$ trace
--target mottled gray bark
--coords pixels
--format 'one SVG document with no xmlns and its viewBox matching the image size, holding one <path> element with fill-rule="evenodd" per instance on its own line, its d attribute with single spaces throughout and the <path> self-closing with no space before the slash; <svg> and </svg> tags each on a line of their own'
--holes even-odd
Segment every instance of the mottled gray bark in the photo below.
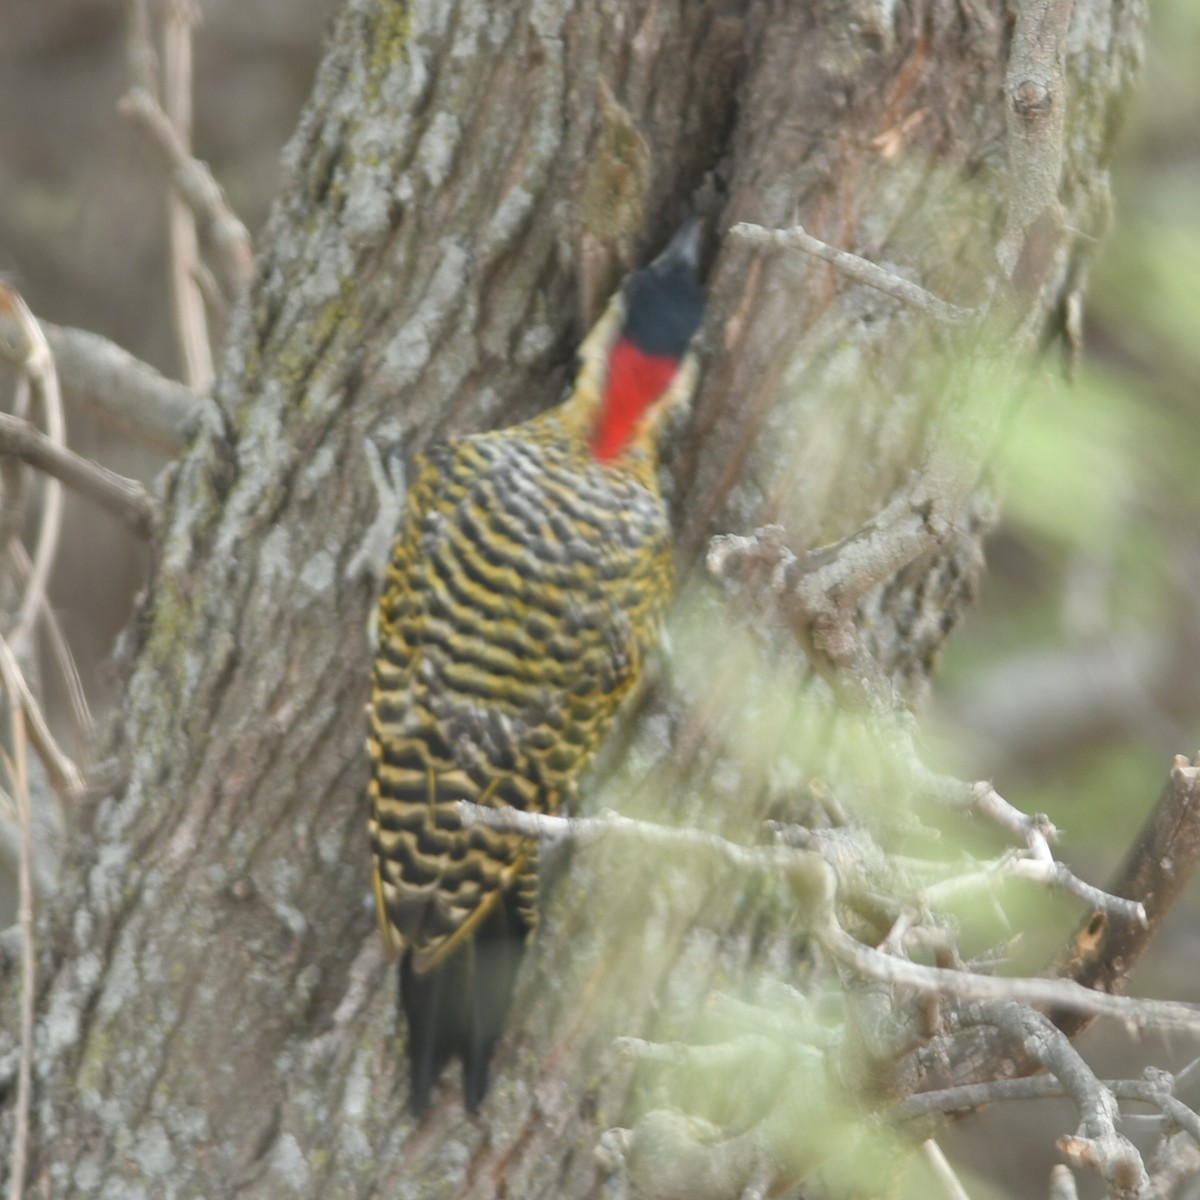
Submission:
<svg viewBox="0 0 1200 1200">
<path fill-rule="evenodd" d="M 284 188 L 258 248 L 258 275 L 198 437 L 170 476 L 154 574 L 125 648 L 128 678 L 109 742 L 123 782 L 76 817 L 68 877 L 41 926 L 31 1184 L 67 1196 L 586 1196 L 600 1193 L 593 1147 L 602 1129 L 626 1119 L 634 1072 L 610 1053 L 613 1035 L 680 1032 L 707 987 L 788 957 L 771 898 L 736 895 L 730 881 L 592 848 L 558 864 L 542 933 L 530 954 L 481 1120 L 464 1117 L 452 1074 L 420 1131 L 408 1115 L 392 974 L 383 964 L 369 902 L 362 749 L 370 585 L 346 572 L 375 509 L 362 442 L 418 448 L 436 436 L 517 420 L 553 403 L 569 379 L 582 291 L 604 289 L 624 257 L 656 248 L 710 171 L 724 181 L 718 223 L 791 224 L 899 270 L 952 302 L 977 303 L 1006 221 L 1004 3 L 796 4 L 436 0 L 350 0 L 339 18 L 311 101 L 287 152 Z M 733 637 L 739 620 L 692 571 L 710 535 L 778 520 L 799 549 L 841 536 L 880 509 L 915 466 L 941 408 L 949 336 L 895 301 L 847 283 L 821 263 L 765 255 L 727 240 L 711 273 L 702 394 L 667 457 L 687 611 L 676 632 L 678 655 Z M 763 761 L 770 739 L 739 758 L 736 727 L 686 666 L 657 689 L 601 801 L 750 837 L 787 788 Z M 1067 63 L 1073 81 L 1060 194 L 1069 234 L 1027 302 L 1047 339 L 1106 219 L 1105 165 L 1137 58 L 1141 9 L 1115 0 L 1076 0 Z M 865 604 L 875 656 L 913 703 L 976 580 L 983 523 L 969 513 L 936 554 L 908 567 Z M 16 986 L 8 968 L 1 997 L 0 1062 L 12 1063 Z"/>
</svg>

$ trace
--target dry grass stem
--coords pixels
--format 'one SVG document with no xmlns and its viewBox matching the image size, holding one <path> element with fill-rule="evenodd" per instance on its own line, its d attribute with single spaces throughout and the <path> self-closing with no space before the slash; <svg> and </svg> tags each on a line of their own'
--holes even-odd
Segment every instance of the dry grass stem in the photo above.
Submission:
<svg viewBox="0 0 1200 1200">
<path fill-rule="evenodd" d="M 74 657 L 53 607 L 45 602 L 40 610 L 40 617 L 55 667 L 67 698 L 71 713 L 76 746 L 76 757 L 82 761 L 89 751 L 94 733 L 94 722 Z M 15 538 L 10 544 L 10 549 L 18 575 L 23 583 L 27 583 L 31 570 L 31 564 L 23 545 Z"/>
<path fill-rule="evenodd" d="M 177 189 L 172 188 L 168 196 L 168 224 L 171 289 L 174 307 L 177 339 L 185 366 L 184 379 L 197 392 L 207 392 L 211 387 L 214 375 L 213 359 L 204 299 L 195 277 L 200 261 L 195 215 Z M 163 31 L 163 108 L 180 142 L 183 154 L 189 159 L 192 121 L 192 17 L 190 8 L 181 0 L 166 4 Z"/>
<path fill-rule="evenodd" d="M 41 328 L 21 296 L 0 281 L 0 314 L 14 321 L 19 338 L 14 355 L 44 413 L 47 441 L 54 451 L 65 452 L 65 424 L 54 359 Z M 32 568 L 15 624 L 9 636 L 18 653 L 31 644 L 33 628 L 39 611 L 45 604 L 46 589 L 56 554 L 62 525 L 62 487 L 55 478 L 45 480 L 36 547 L 32 559 Z"/>
<path fill-rule="evenodd" d="M 0 637 L 0 671 L 6 681 L 11 681 L 18 693 L 23 710 L 25 731 L 46 771 L 53 787 L 66 797 L 73 800 L 84 794 L 85 782 L 82 774 L 70 758 L 64 754 L 53 737 L 40 707 L 31 692 L 20 670 L 16 659 L 7 641 Z"/>
<path fill-rule="evenodd" d="M 24 696 L 28 694 L 9 643 L 0 638 L 0 672 L 9 708 L 13 753 L 5 762 L 17 810 L 20 846 L 18 876 L 18 919 L 22 935 L 22 978 L 20 1020 L 20 1052 L 13 1143 L 11 1150 L 9 1200 L 22 1200 L 28 1151 L 32 1064 L 36 956 L 34 943 L 31 816 L 26 754 Z"/>
<path fill-rule="evenodd" d="M 969 1196 L 939 1145 L 933 1139 L 928 1139 L 923 1144 L 922 1148 L 924 1156 L 933 1173 L 940 1183 L 945 1194 L 953 1200 L 969 1200 Z"/>
</svg>

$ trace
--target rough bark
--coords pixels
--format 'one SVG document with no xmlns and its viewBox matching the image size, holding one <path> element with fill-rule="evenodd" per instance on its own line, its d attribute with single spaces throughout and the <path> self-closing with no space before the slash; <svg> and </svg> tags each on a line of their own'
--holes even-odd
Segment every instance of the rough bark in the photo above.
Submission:
<svg viewBox="0 0 1200 1200">
<path fill-rule="evenodd" d="M 678 1031 L 713 980 L 733 981 L 786 953 L 786 934 L 765 936 L 777 898 L 736 894 L 728 880 L 690 875 L 686 863 L 620 860 L 601 846 L 558 865 L 543 930 L 530 956 L 482 1119 L 466 1119 L 452 1077 L 421 1129 L 407 1116 L 393 978 L 379 954 L 369 896 L 362 745 L 371 586 L 346 572 L 375 509 L 362 442 L 418 448 L 437 436 L 518 420 L 554 402 L 570 376 L 582 258 L 591 247 L 653 250 L 711 171 L 724 185 L 718 223 L 791 224 L 902 271 L 951 301 L 975 303 L 1004 226 L 1006 17 L 1003 3 L 795 4 L 457 0 L 350 0 L 339 17 L 310 103 L 287 152 L 283 190 L 258 249 L 258 275 L 197 438 L 170 476 L 154 572 L 125 649 L 128 677 L 108 747 L 122 783 L 77 816 L 72 863 L 41 933 L 32 1177 L 56 1196 L 590 1196 L 602 1187 L 592 1147 L 635 1096 L 632 1068 L 612 1057 L 613 1035 Z M 847 284 L 819 262 L 769 257 L 731 240 L 720 246 L 710 280 L 703 391 L 668 460 L 686 608 L 725 623 L 680 622 L 680 655 L 736 620 L 692 571 L 710 535 L 780 521 L 797 548 L 838 537 L 881 508 L 914 467 L 942 405 L 946 336 L 893 300 Z M 608 802 L 751 837 L 783 786 L 769 779 L 768 739 L 739 757 L 734 727 L 688 670 L 658 688 L 604 793 Z M 1059 197 L 1071 238 L 1028 303 L 1048 340 L 1106 216 L 1105 164 L 1137 58 L 1141 9 L 1113 0 L 1077 0 L 1068 52 L 1073 87 Z M 934 558 L 912 564 L 867 604 L 874 654 L 913 704 L 976 579 L 984 521 L 970 514 Z M 12 969 L 3 987 L 0 1062 L 13 1060 Z M 642 148 L 612 163 L 622 129 L 635 130 Z"/>
</svg>

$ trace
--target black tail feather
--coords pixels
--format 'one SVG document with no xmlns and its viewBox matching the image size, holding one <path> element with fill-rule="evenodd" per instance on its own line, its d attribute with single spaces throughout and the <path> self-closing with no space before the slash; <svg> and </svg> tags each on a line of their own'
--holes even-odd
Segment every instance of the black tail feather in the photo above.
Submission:
<svg viewBox="0 0 1200 1200">
<path fill-rule="evenodd" d="M 399 967 L 400 995 L 408 1026 L 408 1051 L 410 1070 L 410 1106 L 415 1115 L 421 1116 L 429 1106 L 432 1088 L 454 1049 L 454 1045 L 447 1037 L 447 1029 L 437 1020 L 443 1008 L 443 993 L 453 990 L 457 980 L 449 978 L 456 960 L 422 976 L 411 969 L 411 949 L 403 955 Z"/>
<path fill-rule="evenodd" d="M 428 1109 L 435 1083 L 451 1057 L 457 1056 L 463 1061 L 463 1086 L 465 1107 L 476 1113 L 488 1089 L 490 1058 L 506 1019 L 526 939 L 525 923 L 502 903 L 478 929 L 473 937 L 432 970 L 421 974 L 412 969 L 412 950 L 403 955 L 399 968 L 401 1004 L 408 1022 L 408 1052 L 410 1067 L 410 1107 L 418 1117 Z"/>
</svg>

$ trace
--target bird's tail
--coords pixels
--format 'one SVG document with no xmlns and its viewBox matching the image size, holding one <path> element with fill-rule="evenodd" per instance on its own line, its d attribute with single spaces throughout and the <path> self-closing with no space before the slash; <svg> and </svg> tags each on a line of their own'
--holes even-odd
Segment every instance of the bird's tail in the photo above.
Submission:
<svg viewBox="0 0 1200 1200">
<path fill-rule="evenodd" d="M 464 1103 L 469 1112 L 476 1112 L 487 1090 L 491 1053 L 502 1031 L 511 1002 L 516 975 L 527 939 L 528 926 L 514 905 L 502 902 L 482 921 L 471 936 L 440 962 L 424 971 L 415 970 L 412 950 L 406 950 L 399 964 L 401 1005 L 407 1019 L 411 1109 L 419 1117 L 428 1107 L 438 1076 L 453 1056 L 462 1059 Z"/>
</svg>

